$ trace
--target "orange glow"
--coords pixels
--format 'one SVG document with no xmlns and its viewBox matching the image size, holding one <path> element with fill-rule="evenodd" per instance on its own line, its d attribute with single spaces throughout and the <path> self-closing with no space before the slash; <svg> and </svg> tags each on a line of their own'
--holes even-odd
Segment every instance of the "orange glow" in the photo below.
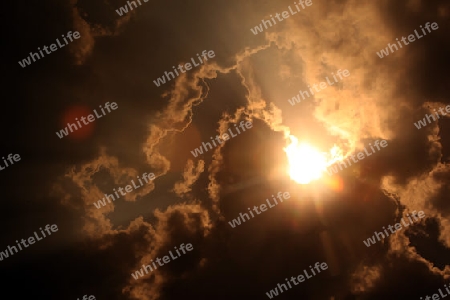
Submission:
<svg viewBox="0 0 450 300">
<path fill-rule="evenodd" d="M 65 111 L 61 120 L 61 129 L 67 127 L 67 123 L 71 123 L 76 125 L 78 129 L 71 132 L 69 130 L 69 135 L 66 137 L 69 138 L 79 140 L 84 139 L 88 137 L 92 134 L 94 127 L 94 123 L 89 123 L 86 125 L 81 121 L 81 117 L 87 118 L 88 114 L 93 114 L 93 110 L 86 106 L 77 105 L 79 106 L 73 106 L 69 108 Z M 82 126 L 79 126 L 78 121 Z M 79 118 L 77 122 L 76 118 Z"/>
</svg>

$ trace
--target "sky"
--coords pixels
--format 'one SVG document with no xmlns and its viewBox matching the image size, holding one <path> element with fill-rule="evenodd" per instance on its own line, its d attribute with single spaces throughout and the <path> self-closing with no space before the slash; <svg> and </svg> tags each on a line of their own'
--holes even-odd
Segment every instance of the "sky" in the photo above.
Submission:
<svg viewBox="0 0 450 300">
<path fill-rule="evenodd" d="M 302 6 L 291 1 L 232 0 L 148 1 L 121 15 L 116 11 L 128 4 L 122 0 L 45 0 L 7 2 L 2 20 L 4 74 L 0 157 L 19 154 L 19 161 L 0 161 L 2 189 L 0 249 L 3 297 L 23 299 L 81 299 L 84 295 L 113 300 L 232 299 L 419 299 L 435 294 L 450 282 L 450 118 L 436 112 L 450 104 L 450 38 L 450 2 L 443 0 L 331 0 Z M 137 279 L 131 275 L 157 258 L 162 258 L 182 244 L 191 244 L 193 249 Z M 38 235 L 46 225 L 56 224 L 59 230 L 10 256 L 1 256 L 15 241 Z M 326 262 L 327 269 L 275 296 L 269 292 L 290 278 L 309 272 L 316 262 Z M 155 177 L 103 207 L 98 201 L 146 173 Z M 199 60 L 204 50 L 215 55 L 159 86 L 154 82 L 177 65 Z M 32 53 L 63 39 L 69 32 L 81 35 L 25 67 L 19 64 Z M 232 222 L 255 206 L 273 201 L 279 192 L 288 192 L 291 197 L 233 227 Z M 363 243 L 388 226 L 407 221 L 413 212 L 423 211 L 424 216 L 369 246 Z M 70 123 L 92 114 L 94 110 L 102 116 L 61 138 L 57 135 Z M 333 174 L 325 171 L 334 164 L 349 160 L 364 149 L 372 154 Z M 256 26 L 287 10 L 287 18 L 254 34 Z M 223 134 L 231 135 L 201 154 L 194 155 L 195 149 Z M 315 85 L 314 94 L 291 106 L 290 100 Z M 439 119 L 416 126 L 428 114 L 438 114 Z M 407 45 L 399 40 L 412 34 L 415 40 Z M 425 29 L 426 22 L 438 24 L 438 29 Z M 327 77 L 333 84 L 317 88 Z M 394 52 L 388 49 L 388 43 L 400 45 Z M 106 103 L 118 105 L 107 111 Z M 375 147 L 385 140 L 388 146 Z"/>
</svg>

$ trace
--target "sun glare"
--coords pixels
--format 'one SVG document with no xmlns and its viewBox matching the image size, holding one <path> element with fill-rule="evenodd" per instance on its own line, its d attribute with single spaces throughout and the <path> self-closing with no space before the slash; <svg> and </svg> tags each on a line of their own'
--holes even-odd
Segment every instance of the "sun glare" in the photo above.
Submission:
<svg viewBox="0 0 450 300">
<path fill-rule="evenodd" d="M 298 183 L 303 184 L 307 184 L 314 180 L 320 179 L 327 166 L 327 155 L 323 153 L 306 143 L 298 143 L 298 139 L 293 136 L 290 136 L 291 143 L 283 150 L 286 152 L 289 163 L 289 174 L 292 179 Z"/>
</svg>

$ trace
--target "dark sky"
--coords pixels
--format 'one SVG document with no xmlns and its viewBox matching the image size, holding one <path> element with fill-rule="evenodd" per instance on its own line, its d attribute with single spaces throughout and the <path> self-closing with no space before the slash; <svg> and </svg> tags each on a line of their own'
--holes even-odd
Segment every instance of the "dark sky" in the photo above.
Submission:
<svg viewBox="0 0 450 300">
<path fill-rule="evenodd" d="M 445 0 L 348 0 L 312 1 L 312 5 L 256 35 L 249 31 L 271 15 L 288 10 L 294 1 L 215 0 L 167 1 L 149 0 L 121 17 L 115 11 L 127 3 L 122 0 L 46 0 L 38 1 L 10 1 L 2 12 L 3 62 L 4 67 L 0 157 L 19 153 L 21 160 L 0 171 L 2 186 L 0 252 L 48 224 L 57 224 L 58 231 L 0 262 L 2 299 L 76 299 L 88 295 L 107 300 L 238 299 L 269 299 L 265 293 L 318 262 L 327 262 L 328 269 L 281 294 L 275 299 L 418 299 L 435 293 L 450 281 L 450 123 L 448 115 L 418 130 L 414 123 L 450 103 L 450 2 Z M 330 177 L 327 173 L 308 184 L 298 184 L 287 171 L 290 162 L 284 149 L 290 142 L 289 135 L 326 153 L 336 145 L 345 158 L 377 140 L 386 140 L 389 146 Z M 279 192 L 290 192 L 291 198 L 233 229 L 228 222 Z M 393 225 L 413 211 L 423 211 L 426 217 L 367 248 L 363 242 L 384 226 Z M 183 243 L 192 243 L 194 249 L 136 281 L 131 275 L 157 256 L 161 258 Z M 116 102 L 119 108 L 61 139 L 55 134 L 77 118 L 88 115 L 107 102 Z M 152 82 L 174 66 L 197 58 L 205 50 L 214 50 L 215 57 L 158 87 Z M 69 32 L 79 31 L 80 38 L 23 68 L 17 62 Z M 99 209 L 92 204 L 145 173 L 154 173 L 156 179 Z M 287 100 L 340 70 L 348 70 L 351 75 L 293 106 Z M 253 127 L 195 158 L 190 152 L 217 135 L 232 131 L 242 121 L 251 121 Z M 392 43 L 419 30 L 428 22 L 436 22 L 439 28 L 380 59 L 377 53 Z M 294 167 L 308 174 L 310 165 L 300 164 Z"/>
</svg>

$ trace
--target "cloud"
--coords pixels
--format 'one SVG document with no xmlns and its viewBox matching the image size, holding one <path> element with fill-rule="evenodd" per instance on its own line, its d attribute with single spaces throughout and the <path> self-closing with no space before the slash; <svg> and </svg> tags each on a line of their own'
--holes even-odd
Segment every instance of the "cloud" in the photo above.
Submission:
<svg viewBox="0 0 450 300">
<path fill-rule="evenodd" d="M 188 162 L 186 166 L 185 172 L 183 175 L 184 181 L 181 181 L 176 183 L 174 188 L 174 192 L 180 196 L 187 193 L 191 191 L 191 185 L 196 182 L 199 177 L 204 170 L 204 161 L 200 159 L 195 167 L 195 163 L 191 160 L 188 160 Z"/>
</svg>

